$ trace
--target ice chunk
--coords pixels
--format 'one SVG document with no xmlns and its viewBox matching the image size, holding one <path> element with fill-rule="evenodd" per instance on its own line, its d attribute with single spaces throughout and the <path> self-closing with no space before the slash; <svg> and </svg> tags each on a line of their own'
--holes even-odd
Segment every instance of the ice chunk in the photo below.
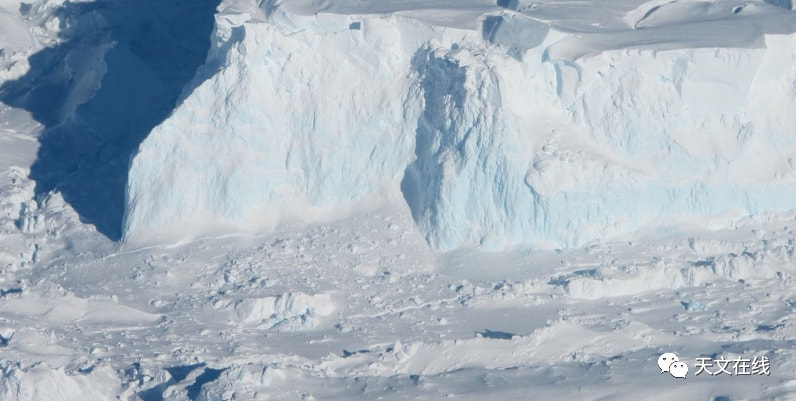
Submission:
<svg viewBox="0 0 796 401">
<path fill-rule="evenodd" d="M 504 14 L 496 16 L 490 16 L 486 18 L 483 23 L 483 33 L 484 39 L 492 43 L 514 47 L 514 48 L 527 49 L 539 46 L 544 40 L 550 29 L 549 25 L 520 14 Z"/>
<path fill-rule="evenodd" d="M 105 366 L 92 369 L 87 372 L 78 374 L 68 373 L 62 368 L 54 368 L 44 364 L 27 367 L 7 361 L 1 361 L 0 366 L 0 399 L 22 401 L 69 401 L 73 400 L 102 401 L 115 398 L 115 395 L 120 393 L 121 383 L 112 368 Z"/>
<path fill-rule="evenodd" d="M 310 295 L 302 293 L 286 293 L 278 296 L 242 299 L 230 305 L 236 320 L 245 323 L 256 323 L 267 328 L 279 328 L 291 330 L 314 326 L 316 318 L 330 315 L 335 309 L 330 294 L 320 294 Z"/>
</svg>

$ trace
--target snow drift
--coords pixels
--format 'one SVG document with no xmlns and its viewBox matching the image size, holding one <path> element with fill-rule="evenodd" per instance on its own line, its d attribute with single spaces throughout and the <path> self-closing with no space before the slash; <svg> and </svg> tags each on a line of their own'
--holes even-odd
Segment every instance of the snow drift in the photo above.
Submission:
<svg viewBox="0 0 796 401">
<path fill-rule="evenodd" d="M 472 245 L 498 250 L 518 243 L 560 248 L 645 227 L 709 220 L 713 227 L 729 226 L 737 217 L 796 208 L 796 179 L 793 165 L 796 154 L 796 43 L 793 15 L 780 16 L 769 29 L 759 29 L 760 16 L 782 9 L 760 2 L 752 12 L 711 6 L 709 24 L 714 36 L 718 18 L 736 18 L 734 31 L 726 31 L 717 44 L 736 38 L 739 48 L 708 47 L 710 37 L 683 44 L 682 36 L 646 41 L 643 33 L 677 21 L 677 12 L 662 12 L 655 27 L 635 30 L 633 24 L 620 33 L 569 34 L 530 12 L 485 10 L 471 29 L 435 24 L 398 13 L 373 14 L 303 13 L 268 1 L 259 8 L 242 1 L 221 3 L 209 59 L 172 115 L 152 131 L 131 160 L 123 238 L 133 242 L 179 241 L 202 235 L 269 230 L 282 222 L 332 220 L 373 207 L 405 201 L 431 246 L 443 250 Z M 680 30 L 698 36 L 701 23 L 688 20 Z"/>
</svg>

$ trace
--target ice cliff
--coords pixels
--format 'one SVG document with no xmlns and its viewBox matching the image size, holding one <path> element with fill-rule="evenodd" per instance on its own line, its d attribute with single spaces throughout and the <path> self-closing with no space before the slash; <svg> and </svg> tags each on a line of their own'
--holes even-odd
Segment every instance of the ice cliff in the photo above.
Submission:
<svg viewBox="0 0 796 401">
<path fill-rule="evenodd" d="M 730 225 L 739 217 L 796 208 L 796 59 L 796 38 L 792 13 L 782 9 L 776 23 L 761 30 L 758 17 L 776 6 L 764 3 L 705 11 L 737 20 L 734 29 L 717 33 L 716 18 L 680 29 L 667 42 L 667 21 L 679 19 L 678 9 L 633 10 L 622 33 L 581 34 L 533 14 L 533 7 L 510 3 L 507 9 L 488 8 L 471 21 L 447 24 L 408 12 L 363 13 L 307 12 L 275 2 L 224 1 L 219 8 L 210 54 L 173 114 L 149 134 L 130 162 L 123 236 L 129 242 L 179 241 L 205 235 L 269 230 L 281 223 L 323 221 L 398 202 L 406 202 L 431 246 L 443 250 L 473 245 L 497 250 L 517 243 L 561 248 L 642 228 L 700 221 L 715 227 Z M 644 39 L 658 29 L 655 41 Z M 636 13 L 644 20 L 628 22 Z"/>
</svg>

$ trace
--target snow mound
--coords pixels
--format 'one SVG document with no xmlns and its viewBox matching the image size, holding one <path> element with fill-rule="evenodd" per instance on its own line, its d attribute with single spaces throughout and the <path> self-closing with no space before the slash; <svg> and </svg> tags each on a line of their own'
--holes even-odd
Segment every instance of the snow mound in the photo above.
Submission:
<svg viewBox="0 0 796 401">
<path fill-rule="evenodd" d="M 92 325 L 108 327 L 131 327 L 151 325 L 161 320 L 161 316 L 145 312 L 125 305 L 119 304 L 112 300 L 94 299 L 88 299 L 80 298 L 70 294 L 52 295 L 48 298 L 41 298 L 25 297 L 3 301 L 9 307 L 13 307 L 16 314 L 23 314 L 29 319 L 36 319 L 46 323 L 65 324 L 74 321 L 79 321 L 88 325 Z"/>
<path fill-rule="evenodd" d="M 418 342 L 403 344 L 399 341 L 393 344 L 350 355 L 344 358 L 334 357 L 327 358 L 321 367 L 327 374 L 343 377 L 414 375 L 433 376 L 462 370 L 483 368 L 490 369 L 515 369 L 519 367 L 532 366 L 568 359 L 587 361 L 597 354 L 614 352 L 618 354 L 644 348 L 647 344 L 643 337 L 652 330 L 642 325 L 635 324 L 612 333 L 602 333 L 582 325 L 559 320 L 525 335 L 502 339 L 479 336 L 467 339 L 445 340 L 436 343 Z M 585 342 L 573 341 L 574 338 L 587 338 Z"/>
<path fill-rule="evenodd" d="M 335 307 L 330 294 L 320 294 L 310 295 L 302 293 L 287 293 L 277 296 L 242 299 L 227 306 L 226 309 L 231 309 L 235 320 L 242 323 L 255 323 L 260 327 L 287 330 L 294 330 L 302 328 L 313 327 L 316 323 L 317 318 L 331 315 L 334 311 Z"/>
<path fill-rule="evenodd" d="M 481 31 L 435 26 L 397 15 L 297 14 L 268 2 L 261 9 L 240 0 L 233 9 L 221 6 L 207 67 L 179 108 L 144 141 L 130 164 L 123 238 L 131 242 L 179 241 L 202 235 L 269 230 L 284 222 L 332 220 L 390 203 L 406 202 L 429 243 L 440 251 L 477 244 L 496 251 L 519 243 L 545 247 L 569 247 L 645 227 L 711 220 L 716 227 L 727 226 L 740 216 L 796 209 L 796 177 L 793 172 L 796 101 L 796 35 L 759 35 L 757 15 L 775 7 L 762 4 L 736 39 L 744 46 L 762 38 L 755 48 L 700 48 L 704 43 L 684 44 L 675 39 L 645 43 L 645 36 L 572 35 L 550 29 L 548 22 L 510 11 L 484 18 Z M 682 10 L 706 6 L 691 2 L 645 5 L 629 12 L 642 26 L 663 25 L 668 29 L 684 18 Z M 703 12 L 725 15 L 722 2 Z M 509 3 L 510 8 L 533 13 L 536 8 Z"/>
<path fill-rule="evenodd" d="M 71 401 L 75 400 L 96 401 L 103 401 L 115 399 L 120 389 L 120 382 L 114 371 L 109 367 L 105 366 L 91 369 L 87 372 L 68 372 L 63 367 L 55 369 L 43 364 L 27 367 L 0 361 L 0 399 L 20 401 Z"/>
<path fill-rule="evenodd" d="M 263 399 L 265 393 L 273 397 L 274 391 L 270 388 L 273 383 L 284 381 L 284 372 L 271 366 L 265 366 L 253 364 L 244 365 L 235 365 L 225 368 L 214 381 L 203 384 L 194 399 L 208 401 L 229 399 L 231 394 L 237 400 L 256 400 Z"/>
<path fill-rule="evenodd" d="M 792 265 L 793 246 L 788 249 L 759 250 L 755 252 L 745 252 L 740 255 L 732 253 L 695 261 L 685 264 L 659 261 L 643 266 L 602 267 L 592 270 L 585 270 L 560 280 L 566 293 L 573 298 L 593 300 L 608 297 L 618 297 L 637 294 L 647 291 L 702 286 L 718 280 L 746 281 L 751 280 L 774 279 L 782 276 L 782 266 Z"/>
</svg>

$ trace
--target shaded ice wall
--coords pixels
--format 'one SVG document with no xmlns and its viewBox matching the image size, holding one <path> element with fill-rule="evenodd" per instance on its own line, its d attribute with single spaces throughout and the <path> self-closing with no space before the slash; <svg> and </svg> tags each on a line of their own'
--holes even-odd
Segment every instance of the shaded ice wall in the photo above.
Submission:
<svg viewBox="0 0 796 401">
<path fill-rule="evenodd" d="M 272 16 L 273 23 L 254 22 L 248 19 L 266 18 L 253 10 L 251 14 L 218 17 L 215 47 L 195 89 L 163 124 L 153 130 L 131 162 L 127 193 L 128 206 L 124 226 L 126 240 L 182 239 L 202 234 L 240 231 L 255 232 L 291 220 L 311 221 L 331 219 L 379 205 L 392 187 L 396 187 L 406 165 L 411 161 L 412 137 L 419 105 L 414 100 L 408 68 L 412 52 L 421 42 L 401 34 L 400 24 L 421 34 L 429 29 L 413 21 L 398 22 L 395 18 L 360 20 L 345 16 L 291 20 L 289 16 Z"/>
</svg>

